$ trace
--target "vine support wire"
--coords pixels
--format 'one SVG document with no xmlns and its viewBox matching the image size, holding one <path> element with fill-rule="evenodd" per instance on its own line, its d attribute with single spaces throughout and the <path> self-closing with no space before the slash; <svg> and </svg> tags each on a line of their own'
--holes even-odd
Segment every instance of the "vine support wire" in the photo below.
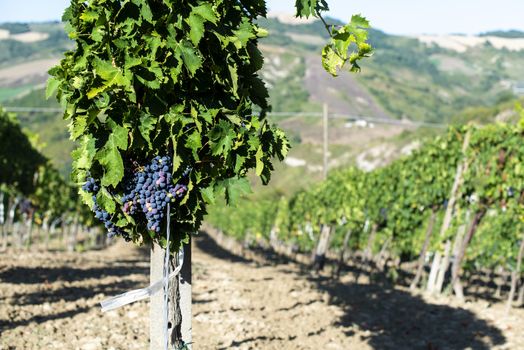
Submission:
<svg viewBox="0 0 524 350">
<path fill-rule="evenodd" d="M 329 119 L 344 119 L 350 121 L 364 121 L 369 123 L 386 125 L 390 125 L 406 127 L 422 127 L 440 129 L 445 129 L 449 126 L 445 123 L 440 123 L 419 121 L 403 118 L 404 119 L 384 118 L 372 116 L 358 115 L 343 113 L 329 113 Z M 8 106 L 4 108 L 7 112 L 26 113 L 63 113 L 63 108 L 57 108 L 33 107 L 12 106 Z M 323 112 L 295 112 L 289 111 L 287 112 L 274 112 L 268 113 L 268 117 L 296 117 L 301 118 L 310 117 L 323 118 Z"/>
<path fill-rule="evenodd" d="M 170 261 L 170 205 L 168 202 L 167 209 L 167 214 L 166 243 L 166 248 L 164 260 L 163 273 L 164 289 L 163 287 L 164 311 L 164 349 L 169 350 L 169 283 Z"/>
</svg>

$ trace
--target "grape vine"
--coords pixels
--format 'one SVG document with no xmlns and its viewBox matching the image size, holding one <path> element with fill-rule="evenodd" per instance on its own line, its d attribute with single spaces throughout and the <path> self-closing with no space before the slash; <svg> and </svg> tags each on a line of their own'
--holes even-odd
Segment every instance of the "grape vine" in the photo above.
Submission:
<svg viewBox="0 0 524 350">
<path fill-rule="evenodd" d="M 14 114 L 6 113 L 0 106 L 0 166 L 3 170 L 0 174 L 0 222 L 4 247 L 8 246 L 8 234 L 15 235 L 13 227 L 15 221 L 22 221 L 29 226 L 22 238 L 12 236 L 11 245 L 25 240 L 25 246 L 31 246 L 31 228 L 33 224 L 41 227 L 49 235 L 52 226 L 74 221 L 87 227 L 95 227 L 96 223 L 87 215 L 86 207 L 80 204 L 79 198 L 72 186 L 66 181 L 47 158 L 40 153 L 39 147 L 35 143 L 34 138 L 21 128 Z"/>
<path fill-rule="evenodd" d="M 111 234 L 118 234 L 139 244 L 152 241 L 165 246 L 165 239 L 161 229 L 166 197 L 178 198 L 172 204 L 171 218 L 177 231 L 172 252 L 198 229 L 206 212 L 206 207 L 223 194 L 229 203 L 250 190 L 245 175 L 252 168 L 265 184 L 270 180 L 273 159 L 283 160 L 290 146 L 282 130 L 268 123 L 266 117 L 268 92 L 258 73 L 263 64 L 263 57 L 257 47 L 258 39 L 266 35 L 266 31 L 255 23 L 257 17 L 266 15 L 265 1 L 255 0 L 231 1 L 127 0 L 72 0 L 63 17 L 70 38 L 76 42 L 76 49 L 66 53 L 60 65 L 50 70 L 47 92 L 48 97 L 55 93 L 65 108 L 64 118 L 70 121 L 71 138 L 80 145 L 73 153 L 73 181 L 80 186 L 85 185 L 88 178 L 93 178 L 98 190 L 86 187 L 80 191 L 81 197 L 105 223 Z M 342 67 L 358 71 L 358 61 L 371 54 L 366 31 L 370 24 L 360 16 L 354 16 L 348 25 L 340 28 L 330 27 L 331 39 L 323 53 L 324 66 L 333 75 Z M 300 0 L 296 2 L 298 16 L 320 16 L 328 8 L 324 0 Z M 143 175 L 135 166 L 163 156 L 170 156 L 169 165 L 161 164 L 162 170 L 153 170 L 160 164 L 145 165 Z M 134 185 L 150 180 L 146 188 Z M 145 220 L 137 214 L 141 212 L 147 215 Z"/>
<path fill-rule="evenodd" d="M 437 226 L 441 221 L 448 202 L 458 165 L 465 161 L 466 165 L 463 182 L 458 190 L 458 201 L 451 227 L 441 235 L 429 235 L 431 251 L 442 251 L 446 240 L 455 241 L 461 225 L 466 225 L 470 240 L 462 246 L 464 253 L 457 252 L 464 269 L 492 268 L 499 266 L 512 271 L 515 267 L 517 253 L 523 227 L 524 195 L 522 125 L 497 124 L 484 126 L 469 126 L 449 129 L 446 134 L 425 143 L 411 155 L 397 160 L 385 167 L 366 173 L 353 168 L 333 172 L 325 182 L 300 192 L 285 201 L 288 205 L 284 208 L 276 208 L 274 200 L 242 203 L 240 215 L 235 215 L 230 209 L 218 206 L 212 209 L 209 219 L 210 223 L 225 233 L 244 240 L 250 231 L 261 237 L 270 237 L 267 228 L 279 223 L 279 239 L 287 245 L 296 245 L 304 252 L 313 250 L 323 224 L 333 227 L 335 234 L 331 241 L 333 249 L 340 248 L 348 228 L 352 230 L 350 246 L 353 250 L 364 251 L 369 243 L 373 252 L 377 254 L 388 241 L 388 253 L 401 262 L 414 260 L 419 257 L 426 234 L 425 230 L 433 212 L 436 217 Z M 467 132 L 471 133 L 471 142 L 466 152 L 461 151 Z M 270 213 L 265 216 L 242 216 L 254 211 Z M 288 215 L 287 221 L 279 219 L 283 211 Z M 223 219 L 234 215 L 236 221 L 232 222 Z M 371 226 L 375 226 L 375 232 L 373 236 Z"/>
</svg>

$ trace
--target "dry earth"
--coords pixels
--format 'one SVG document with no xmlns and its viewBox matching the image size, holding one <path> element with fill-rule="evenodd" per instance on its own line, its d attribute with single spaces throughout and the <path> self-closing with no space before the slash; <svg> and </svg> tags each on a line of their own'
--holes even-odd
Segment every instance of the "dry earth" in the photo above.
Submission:
<svg viewBox="0 0 524 350">
<path fill-rule="evenodd" d="M 248 260 L 224 250 L 207 236 L 196 239 L 194 254 L 194 349 L 465 349 L 524 349 L 524 309 L 515 310 L 510 318 L 503 317 L 503 305 L 490 305 L 483 301 L 460 304 L 447 298 L 431 299 L 389 286 L 354 282 L 349 274 L 337 283 L 324 276 L 312 276 L 305 267 L 283 261 Z M 148 349 L 148 305 L 144 301 L 102 315 L 98 303 L 106 297 L 144 286 L 148 280 L 148 253 L 120 242 L 106 250 L 72 254 L 60 252 L 7 253 L 0 256 L 0 349 L 80 349 L 85 350 L 108 349 Z"/>
</svg>

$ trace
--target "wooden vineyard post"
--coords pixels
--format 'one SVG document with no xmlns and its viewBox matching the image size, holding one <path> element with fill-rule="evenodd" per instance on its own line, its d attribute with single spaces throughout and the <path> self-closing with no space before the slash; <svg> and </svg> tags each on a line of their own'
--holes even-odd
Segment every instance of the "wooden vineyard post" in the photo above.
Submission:
<svg viewBox="0 0 524 350">
<path fill-rule="evenodd" d="M 386 240 L 383 244 L 381 249 L 374 259 L 374 265 L 375 269 L 380 270 L 384 270 L 386 265 L 388 252 L 387 253 L 389 246 L 391 242 L 391 237 L 390 237 L 386 239 Z"/>
<path fill-rule="evenodd" d="M 181 325 L 182 337 L 187 349 L 192 350 L 192 241 L 183 248 L 185 249 L 184 264 L 179 277 L 180 285 L 180 303 L 182 318 L 182 327 Z"/>
<path fill-rule="evenodd" d="M 69 227 L 67 239 L 67 251 L 72 253 L 75 249 L 76 242 L 78 231 L 78 217 L 76 214 L 75 216 L 72 223 Z"/>
<path fill-rule="evenodd" d="M 436 217 L 436 211 L 433 207 L 431 214 L 426 232 L 425 239 L 419 258 L 417 265 L 417 271 L 415 276 L 410 286 L 411 291 L 412 290 L 416 289 L 419 283 L 422 276 L 426 254 L 430 243 L 431 237 L 433 230 Z"/>
<path fill-rule="evenodd" d="M 505 312 L 507 316 L 511 309 L 514 299 L 520 274 L 521 265 L 524 253 L 524 236 L 521 241 L 517 258 L 517 263 L 515 268 L 512 272 L 511 277 L 511 287 L 508 298 Z"/>
<path fill-rule="evenodd" d="M 349 228 L 345 235 L 342 248 L 340 252 L 339 260 L 335 271 L 335 277 L 338 279 L 340 276 L 341 271 L 344 264 L 345 264 L 347 247 L 348 247 L 350 239 L 352 234 L 352 230 L 350 229 Z"/>
<path fill-rule="evenodd" d="M 25 248 L 28 249 L 31 247 L 33 239 L 32 235 L 33 231 L 34 215 L 34 209 L 30 209 L 30 213 L 29 213 L 26 221 L 26 225 L 25 244 Z"/>
<path fill-rule="evenodd" d="M 468 170 L 468 163 L 466 157 L 466 152 L 469 146 L 471 136 L 471 132 L 469 129 L 464 139 L 462 149 L 463 161 L 458 164 L 449 200 L 446 209 L 444 218 L 440 232 L 440 237 L 442 238 L 450 227 L 454 212 L 454 209 L 458 193 L 463 180 L 463 174 Z M 438 250 L 435 254 L 434 258 L 437 262 L 433 261 L 430 273 L 430 279 L 428 280 L 427 291 L 430 292 L 434 292 L 437 288 L 436 284 L 438 276 L 442 258 L 441 254 Z"/>
<path fill-rule="evenodd" d="M 331 230 L 331 226 L 323 224 L 319 239 L 318 244 L 316 249 L 313 263 L 314 269 L 318 272 L 322 271 L 325 265 L 326 253 L 328 249 Z"/>
<path fill-rule="evenodd" d="M 6 247 L 7 233 L 7 231 L 5 225 L 5 216 L 4 197 L 4 193 L 0 191 L 0 225 L 2 244 L 2 248 Z"/>
<path fill-rule="evenodd" d="M 373 246 L 375 238 L 377 233 L 378 227 L 378 226 L 375 222 L 372 226 L 371 232 L 364 252 L 363 255 L 363 259 L 364 263 L 365 263 L 371 259 L 373 251 Z"/>
<path fill-rule="evenodd" d="M 480 222 L 485 214 L 485 210 L 481 210 L 474 214 L 474 218 L 463 240 L 457 255 L 455 258 L 452 268 L 452 279 L 451 283 L 454 291 L 456 295 L 459 299 L 463 299 L 464 297 L 462 285 L 460 281 L 460 275 L 462 264 L 467 248 L 477 229 Z"/>
<path fill-rule="evenodd" d="M 518 295 L 517 298 L 517 305 L 520 307 L 524 305 L 524 279 L 521 278 L 520 282 Z"/>
<path fill-rule="evenodd" d="M 191 277 L 191 244 L 184 245 L 184 263 L 182 269 L 177 277 L 171 279 L 169 285 L 169 298 L 168 307 L 169 311 L 168 322 L 168 329 L 169 349 L 182 349 L 185 343 L 187 349 L 191 350 L 192 334 L 192 327 L 191 304 L 192 302 L 191 291 L 192 282 Z M 150 297 L 150 350 L 160 350 L 164 349 L 165 334 L 164 311 L 164 300 L 163 289 Z M 155 244 L 151 250 L 150 283 L 152 284 L 163 279 L 163 274 L 165 251 L 160 246 Z M 173 271 L 177 266 L 177 258 L 171 258 L 170 263 L 170 271 Z"/>
<path fill-rule="evenodd" d="M 444 283 L 445 277 L 449 267 L 450 263 L 450 259 L 451 249 L 452 245 L 450 240 L 446 240 L 443 259 L 442 258 L 441 264 L 439 268 L 436 280 L 434 289 L 433 291 L 439 294 L 443 291 L 442 290 Z"/>
<path fill-rule="evenodd" d="M 450 239 L 446 241 L 445 252 L 444 258 L 440 266 L 436 280 L 435 286 L 433 292 L 440 293 L 442 292 L 447 271 L 448 271 L 451 260 L 451 256 L 455 257 L 459 254 L 466 228 L 469 222 L 470 212 L 468 208 L 465 215 L 465 220 L 464 224 L 459 227 L 455 235 L 454 242 L 451 247 Z M 449 249 L 453 246 L 452 250 Z"/>
<path fill-rule="evenodd" d="M 5 239 L 3 243 L 3 249 L 1 250 L 6 250 L 8 245 L 9 237 L 9 233 L 11 233 L 11 244 L 14 245 L 14 240 L 16 236 L 14 232 L 15 232 L 14 221 L 16 209 L 20 202 L 20 198 L 17 196 L 13 201 L 10 197 L 8 200 L 7 213 L 7 220 L 5 224 L 5 230 L 6 234 Z"/>
<path fill-rule="evenodd" d="M 269 241 L 271 249 L 273 249 L 273 251 L 277 252 L 279 251 L 278 232 L 279 229 L 278 228 L 275 224 L 274 226 L 272 226 L 270 233 L 270 241 Z"/>
<path fill-rule="evenodd" d="M 157 350 L 163 348 L 164 337 L 163 316 L 163 307 L 164 303 L 163 298 L 163 294 L 159 292 L 151 296 L 150 301 L 150 350 Z M 164 251 L 160 246 L 155 244 L 151 248 L 150 271 L 150 283 L 152 284 L 163 277 L 164 256 L 165 257 Z"/>
<path fill-rule="evenodd" d="M 442 257 L 438 252 L 434 256 L 430 271 L 428 279 L 427 287 L 427 291 L 431 294 L 434 290 L 435 284 L 437 278 L 438 268 L 440 266 Z"/>
</svg>

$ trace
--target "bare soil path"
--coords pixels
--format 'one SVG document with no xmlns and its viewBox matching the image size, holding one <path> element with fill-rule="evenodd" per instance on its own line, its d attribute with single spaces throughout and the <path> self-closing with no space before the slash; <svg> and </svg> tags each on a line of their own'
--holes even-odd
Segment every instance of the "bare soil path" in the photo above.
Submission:
<svg viewBox="0 0 524 350">
<path fill-rule="evenodd" d="M 324 276 L 314 276 L 298 265 L 281 261 L 276 263 L 260 259 L 253 261 L 232 254 L 221 248 L 206 235 L 196 239 L 193 259 L 194 283 L 194 349 L 418 349 L 524 349 L 524 309 L 515 310 L 509 318 L 503 318 L 503 305 L 490 305 L 483 301 L 461 304 L 447 298 L 431 299 L 385 285 L 355 284 L 349 275 L 335 283 Z M 105 298 L 128 290 L 145 286 L 148 281 L 148 252 L 119 243 L 105 250 L 82 253 L 9 253 L 0 255 L 0 349 L 79 349 L 83 350 L 112 349 L 148 349 L 148 303 L 143 301 L 105 314 L 100 312 L 98 303 Z"/>
</svg>

